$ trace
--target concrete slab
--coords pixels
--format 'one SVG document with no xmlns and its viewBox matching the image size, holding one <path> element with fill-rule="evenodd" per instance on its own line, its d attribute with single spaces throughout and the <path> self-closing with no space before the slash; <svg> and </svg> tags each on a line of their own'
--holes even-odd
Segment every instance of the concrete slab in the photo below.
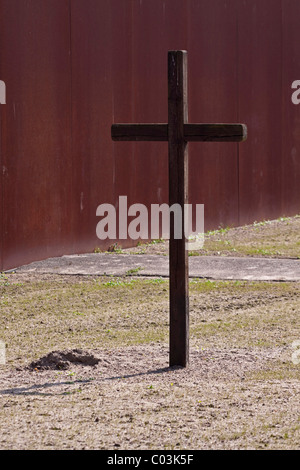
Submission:
<svg viewBox="0 0 300 470">
<path fill-rule="evenodd" d="M 15 269 L 16 272 L 49 273 L 76 275 L 117 275 L 133 274 L 137 276 L 155 276 L 168 277 L 169 269 L 169 262 L 168 257 L 156 255 L 136 255 L 124 254 L 93 253 L 89 254 L 63 256 L 33 263 Z M 300 281 L 300 260 L 294 259 L 278 259 L 242 257 L 191 256 L 189 260 L 189 277 L 194 277 L 221 280 L 253 280 L 276 281 Z"/>
</svg>

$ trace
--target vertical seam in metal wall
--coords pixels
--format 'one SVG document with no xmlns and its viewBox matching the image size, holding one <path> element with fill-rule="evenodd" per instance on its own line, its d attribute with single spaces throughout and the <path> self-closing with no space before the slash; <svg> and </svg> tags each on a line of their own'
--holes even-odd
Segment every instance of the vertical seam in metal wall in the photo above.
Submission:
<svg viewBox="0 0 300 470">
<path fill-rule="evenodd" d="M 69 67 L 70 69 L 69 74 L 70 92 L 69 90 L 70 106 L 70 142 L 69 147 L 71 163 L 70 179 L 71 195 L 71 201 L 73 200 L 74 192 L 73 164 L 73 134 L 72 130 L 73 118 L 73 102 L 72 95 L 73 97 L 72 82 L 72 12 L 71 8 L 72 0 L 69 0 L 68 8 L 69 10 Z M 75 230 L 74 229 L 74 220 L 75 214 L 73 211 L 73 216 L 71 217 L 72 223 L 71 222 L 72 232 L 71 239 L 72 253 L 74 250 L 75 241 L 74 234 Z"/>
<path fill-rule="evenodd" d="M 239 109 L 239 0 L 237 0 L 236 3 L 236 78 L 237 84 L 236 82 L 237 96 L 237 122 L 239 122 L 239 114 L 240 116 Z M 240 176 L 239 153 L 239 143 L 236 144 L 237 158 L 237 192 L 238 206 L 237 210 L 238 214 L 238 225 L 240 225 Z"/>
<path fill-rule="evenodd" d="M 4 106 L 0 104 L 0 182 L 1 186 L 0 191 L 0 202 L 1 206 L 0 211 L 1 218 L 0 233 L 0 272 L 2 271 L 4 266 L 3 263 L 3 249 L 4 243 L 3 245 L 4 219 L 4 190 L 3 185 L 4 187 L 3 166 L 3 156 L 2 133 L 2 106 Z M 2 75 L 2 57 L 0 57 L 0 71 Z M 2 79 L 2 76 L 0 76 L 0 79 Z M 0 24 L 1 27 L 3 25 L 1 24 Z M 3 17 L 1 14 L 1 18 Z M 1 53 L 1 48 L 0 51 Z"/>
<path fill-rule="evenodd" d="M 135 40 L 134 35 L 135 31 L 134 26 L 134 0 L 132 0 L 131 3 L 131 45 L 130 43 L 131 51 L 131 62 L 132 60 L 131 69 L 131 88 L 132 104 L 132 108 L 131 112 L 132 122 L 136 122 L 134 118 L 136 106 L 135 93 L 134 94 L 135 86 L 135 79 L 134 72 L 135 74 L 134 65 L 135 54 L 134 47 Z M 136 151 L 135 153 L 136 145 L 131 145 L 132 158 L 133 166 L 133 187 L 135 188 L 131 195 L 133 194 L 135 200 L 137 195 L 136 174 L 136 167 L 135 163 L 136 157 Z"/>
<path fill-rule="evenodd" d="M 0 196 L 1 200 L 1 210 L 0 212 L 1 216 L 0 237 L 0 271 L 4 270 L 3 269 L 3 240 L 4 218 L 4 193 L 3 184 L 4 184 L 2 159 L 2 106 L 4 106 L 0 104 L 0 174 L 1 192 Z"/>
<path fill-rule="evenodd" d="M 283 29 L 284 31 L 283 24 L 283 0 L 281 0 L 281 59 L 280 57 L 281 63 L 281 72 L 280 76 L 281 82 L 280 86 L 281 92 L 281 99 L 280 128 L 282 129 L 283 121 L 282 123 L 282 118 L 284 107 L 284 102 L 283 79 Z M 280 213 L 284 215 L 283 213 L 284 207 L 283 188 L 284 184 L 283 159 L 283 143 L 282 132 L 281 135 L 281 143 L 280 141 L 281 147 L 281 156 L 280 163 L 281 161 L 280 182 Z"/>
<path fill-rule="evenodd" d="M 115 150 L 115 146 L 111 145 L 111 153 L 113 169 L 112 180 L 112 201 L 114 202 L 114 206 L 116 207 L 117 201 L 117 187 L 116 183 L 117 179 L 117 168 Z M 113 54 L 110 55 L 109 70 L 109 75 L 111 78 L 111 114 L 112 118 L 111 123 L 115 122 L 114 121 L 115 109 L 115 102 L 114 98 L 115 88 L 114 89 L 115 83 L 113 77 L 114 69 L 113 65 L 114 63 L 113 58 Z M 113 6 L 110 5 L 108 10 L 109 16 L 109 36 L 110 44 L 114 43 L 112 40 L 113 20 L 113 13 L 112 15 Z M 111 143 L 112 144 L 112 140 Z"/>
</svg>

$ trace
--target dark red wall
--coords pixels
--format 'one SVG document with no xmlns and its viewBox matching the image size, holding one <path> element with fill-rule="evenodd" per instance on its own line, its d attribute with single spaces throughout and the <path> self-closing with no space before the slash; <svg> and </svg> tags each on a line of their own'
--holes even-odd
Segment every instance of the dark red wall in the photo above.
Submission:
<svg viewBox="0 0 300 470">
<path fill-rule="evenodd" d="M 112 122 L 167 122 L 167 50 L 186 49 L 188 53 L 189 95 L 189 122 L 245 122 L 248 127 L 248 140 L 242 144 L 189 143 L 190 203 L 205 203 L 205 229 L 242 224 L 283 215 L 293 215 L 300 211 L 299 185 L 300 171 L 300 108 L 291 103 L 291 83 L 300 78 L 300 1 L 293 0 L 0 0 L 0 79 L 5 81 L 7 90 L 6 105 L 0 105 L 0 269 L 8 269 L 35 260 L 65 254 L 93 251 L 95 247 L 106 248 L 113 241 L 101 242 L 96 236 L 96 207 L 103 202 L 117 205 L 119 195 L 128 195 L 128 205 L 137 202 L 146 204 L 168 202 L 167 143 L 131 142 L 112 143 L 110 129 Z"/>
</svg>

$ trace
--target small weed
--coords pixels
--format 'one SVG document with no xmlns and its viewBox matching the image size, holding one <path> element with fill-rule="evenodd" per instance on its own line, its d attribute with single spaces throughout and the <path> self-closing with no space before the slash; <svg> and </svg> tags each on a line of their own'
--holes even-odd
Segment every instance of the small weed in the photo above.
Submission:
<svg viewBox="0 0 300 470">
<path fill-rule="evenodd" d="M 255 221 L 254 220 L 253 226 L 256 227 L 264 226 L 271 223 L 271 221 L 269 220 L 264 220 L 259 222 Z"/>
<path fill-rule="evenodd" d="M 10 284 L 8 280 L 8 276 L 6 274 L 2 273 L 0 273 L 0 285 L 5 286 L 11 285 Z"/>
<path fill-rule="evenodd" d="M 79 316 L 84 316 L 84 313 L 76 311 L 73 311 L 73 314 Z"/>
<path fill-rule="evenodd" d="M 160 284 L 168 281 L 166 281 L 166 280 L 160 277 L 159 278 L 155 278 L 151 279 L 151 278 L 146 280 L 146 283 L 153 284 Z"/>
<path fill-rule="evenodd" d="M 98 247 L 95 248 L 93 252 L 96 253 L 117 253 L 122 254 L 123 252 L 122 248 L 117 244 L 119 243 L 115 243 L 111 245 L 110 245 L 107 250 L 102 250 Z"/>
<path fill-rule="evenodd" d="M 230 229 L 230 227 L 218 227 L 220 228 L 212 231 L 205 232 L 207 233 L 204 235 L 211 236 L 209 235 L 226 234 Z"/>
<path fill-rule="evenodd" d="M 189 257 L 194 256 L 199 256 L 202 254 L 196 251 L 189 251 L 188 254 Z"/>
<path fill-rule="evenodd" d="M 107 249 L 106 253 L 123 253 L 122 247 L 117 244 L 119 243 L 115 243 L 113 244 Z"/>
<path fill-rule="evenodd" d="M 150 241 L 149 242 L 143 243 L 140 241 L 138 242 L 136 246 L 142 249 L 142 251 L 146 250 L 146 247 L 153 245 L 154 245 L 165 242 L 165 240 L 163 239 L 154 239 Z M 137 252 L 140 254 L 141 254 L 141 251 Z"/>
<path fill-rule="evenodd" d="M 125 275 L 128 276 L 129 276 L 138 272 L 144 268 L 140 266 L 139 267 L 130 269 L 127 271 Z"/>
<path fill-rule="evenodd" d="M 102 284 L 105 287 L 110 287 L 123 286 L 125 285 L 124 281 L 122 281 L 119 279 L 113 279 L 107 282 Z"/>
<path fill-rule="evenodd" d="M 161 243 L 165 242 L 164 241 L 164 239 L 155 239 L 151 241 L 150 240 L 149 245 L 151 245 Z"/>
<path fill-rule="evenodd" d="M 114 278 L 109 281 L 102 284 L 103 287 L 124 287 L 133 285 L 137 280 L 133 279 L 127 280 L 120 278 Z"/>
</svg>

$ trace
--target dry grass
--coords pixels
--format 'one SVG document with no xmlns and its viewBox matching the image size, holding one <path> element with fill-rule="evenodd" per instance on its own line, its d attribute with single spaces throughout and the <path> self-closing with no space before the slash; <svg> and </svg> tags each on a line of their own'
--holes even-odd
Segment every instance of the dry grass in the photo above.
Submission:
<svg viewBox="0 0 300 470">
<path fill-rule="evenodd" d="M 300 436 L 299 367 L 292 359 L 294 340 L 300 340 L 299 301 L 300 283 L 190 280 L 190 366 L 185 369 L 168 367 L 168 280 L 126 276 L 122 278 L 106 277 L 46 275 L 13 273 L 0 276 L 0 339 L 6 342 L 7 364 L 0 367 L 0 449 L 293 449 L 299 449 Z M 249 253 L 249 247 L 265 239 L 263 246 L 265 251 L 270 227 L 278 234 L 276 249 L 281 245 L 281 254 L 295 257 L 298 249 L 299 217 L 255 227 L 225 230 L 211 234 L 205 249 L 214 254 L 213 243 L 228 247 L 227 241 L 239 247 L 239 255 Z M 95 367 L 71 364 L 68 370 L 31 370 L 27 365 L 53 351 L 63 351 L 77 348 L 90 352 L 100 360 Z M 157 243 L 139 249 L 161 249 L 165 249 L 165 244 Z M 290 237 L 287 246 L 282 242 Z"/>
<path fill-rule="evenodd" d="M 300 229 L 300 215 L 293 217 L 282 217 L 278 219 L 259 222 L 246 226 L 232 228 L 228 227 L 205 233 L 203 249 L 188 253 L 192 256 L 202 255 L 243 256 L 290 258 L 300 259 L 300 241 L 299 237 Z M 168 255 L 168 243 L 158 239 L 147 244 L 141 244 L 137 247 L 124 250 L 123 251 L 140 254 L 146 253 L 161 254 Z M 119 247 L 119 251 L 122 251 Z"/>
</svg>

